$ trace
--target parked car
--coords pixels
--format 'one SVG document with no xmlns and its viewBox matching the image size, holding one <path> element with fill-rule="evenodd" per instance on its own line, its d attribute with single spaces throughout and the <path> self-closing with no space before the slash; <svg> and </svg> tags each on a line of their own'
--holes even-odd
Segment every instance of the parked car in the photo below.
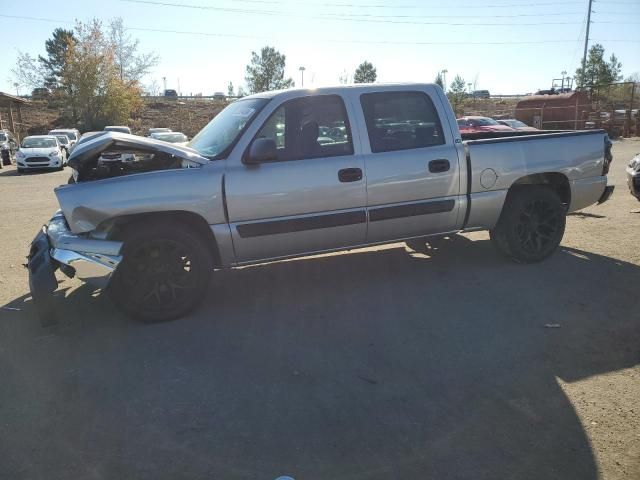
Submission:
<svg viewBox="0 0 640 480">
<path fill-rule="evenodd" d="M 215 92 L 213 96 L 214 99 L 217 100 L 224 100 L 226 99 L 226 95 L 222 92 Z"/>
<path fill-rule="evenodd" d="M 12 165 L 15 161 L 15 156 L 17 151 L 19 147 L 19 143 L 11 132 L 7 130 L 0 130 L 0 170 L 5 165 Z"/>
<path fill-rule="evenodd" d="M 155 128 L 149 128 L 148 132 L 150 138 L 153 133 L 169 132 L 173 131 L 169 128 L 161 127 L 157 127 Z"/>
<path fill-rule="evenodd" d="M 496 138 L 466 141 L 457 126 L 456 118 L 441 88 L 434 85 L 370 85 L 312 89 L 294 89 L 253 95 L 231 103 L 191 140 L 188 147 L 111 132 L 75 148 L 68 163 L 78 174 L 78 183 L 54 189 L 61 209 L 33 241 L 28 263 L 32 296 L 40 312 L 53 311 L 54 269 L 101 286 L 124 312 L 148 322 L 179 318 L 194 308 L 206 293 L 213 269 L 258 264 L 265 261 L 466 231 L 488 230 L 495 247 L 506 256 L 522 263 L 542 261 L 556 250 L 564 235 L 566 214 L 608 199 L 614 187 L 606 185 L 611 146 L 604 132 L 595 130 L 566 133 L 533 132 L 501 138 L 501 132 L 484 132 Z M 112 176 L 97 167 L 101 152 L 123 149 L 153 152 L 153 157 L 125 165 Z M 317 142 L 322 126 L 345 125 L 347 137 L 323 144 Z M 387 124 L 405 124 L 405 129 L 378 128 L 383 117 Z"/>
<path fill-rule="evenodd" d="M 80 132 L 76 129 L 55 129 L 48 132 L 48 135 L 54 135 L 63 134 L 68 137 L 70 141 L 69 150 L 71 151 L 74 147 L 80 137 Z"/>
<path fill-rule="evenodd" d="M 177 91 L 173 89 L 168 89 L 164 90 L 164 96 L 173 99 L 177 99 L 178 95 Z"/>
<path fill-rule="evenodd" d="M 523 122 L 515 119 L 500 119 L 496 121 L 503 125 L 505 125 L 515 130 L 522 131 L 538 131 L 539 129 L 529 126 Z"/>
<path fill-rule="evenodd" d="M 637 153 L 632 159 L 626 169 L 628 188 L 629 186 L 630 193 L 640 201 L 640 153 Z"/>
<path fill-rule="evenodd" d="M 64 167 L 64 150 L 55 135 L 37 135 L 35 136 L 29 136 L 24 138 L 16 155 L 17 169 L 18 173 L 22 173 L 27 170 L 32 169 L 51 169 L 62 170 Z"/>
<path fill-rule="evenodd" d="M 490 92 L 487 90 L 476 90 L 472 92 L 471 96 L 474 98 L 481 98 L 486 99 L 490 98 Z"/>
<path fill-rule="evenodd" d="M 457 119 L 457 124 L 461 133 L 492 132 L 511 132 L 515 130 L 508 126 L 500 124 L 492 118 L 479 116 L 468 116 Z"/>
<path fill-rule="evenodd" d="M 131 129 L 127 126 L 105 126 L 103 130 L 106 131 L 113 132 L 117 132 L 131 134 Z"/>
<path fill-rule="evenodd" d="M 63 149 L 64 157 L 64 163 L 66 166 L 66 162 L 70 152 L 70 146 L 71 146 L 69 137 L 67 135 L 59 134 L 55 136 Z"/>
<path fill-rule="evenodd" d="M 157 132 L 152 134 L 151 133 L 151 138 L 158 140 L 167 142 L 179 145 L 185 145 L 188 143 L 188 139 L 186 135 L 180 132 Z"/>
</svg>

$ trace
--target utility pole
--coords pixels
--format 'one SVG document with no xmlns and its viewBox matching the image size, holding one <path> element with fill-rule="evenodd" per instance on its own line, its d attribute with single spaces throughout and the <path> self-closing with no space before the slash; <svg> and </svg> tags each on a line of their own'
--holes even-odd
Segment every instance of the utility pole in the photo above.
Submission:
<svg viewBox="0 0 640 480">
<path fill-rule="evenodd" d="M 300 65 L 299 70 L 301 73 L 301 87 L 304 87 L 304 71 L 307 69 L 303 66 L 301 66 Z"/>
<path fill-rule="evenodd" d="M 440 72 L 442 73 L 443 81 L 443 89 L 446 93 L 447 90 L 446 75 L 448 72 L 448 70 L 446 69 L 444 69 Z"/>
<path fill-rule="evenodd" d="M 166 76 L 163 76 L 162 78 L 163 80 L 164 89 L 165 91 L 167 86 L 166 81 Z"/>
<path fill-rule="evenodd" d="M 582 83 L 584 83 L 585 71 L 587 55 L 589 38 L 590 23 L 590 19 L 592 11 L 592 1 L 594 0 L 589 0 L 588 7 L 586 30 L 585 38 L 584 49 L 582 64 Z"/>
</svg>

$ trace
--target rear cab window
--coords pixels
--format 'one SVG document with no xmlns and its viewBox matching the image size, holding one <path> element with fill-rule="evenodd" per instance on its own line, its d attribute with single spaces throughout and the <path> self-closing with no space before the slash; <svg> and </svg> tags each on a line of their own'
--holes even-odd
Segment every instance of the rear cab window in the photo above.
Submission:
<svg viewBox="0 0 640 480">
<path fill-rule="evenodd" d="M 262 126 L 255 138 L 270 138 L 275 141 L 277 149 L 277 161 L 282 161 L 350 155 L 354 154 L 351 132 L 346 109 L 342 98 L 338 95 L 316 95 L 289 100 L 285 102 L 276 109 Z"/>
<path fill-rule="evenodd" d="M 372 153 L 422 148 L 444 144 L 445 140 L 440 120 L 435 107 L 431 99 L 425 92 L 417 91 L 397 91 L 389 92 L 364 93 L 359 97 L 363 111 Z"/>
</svg>

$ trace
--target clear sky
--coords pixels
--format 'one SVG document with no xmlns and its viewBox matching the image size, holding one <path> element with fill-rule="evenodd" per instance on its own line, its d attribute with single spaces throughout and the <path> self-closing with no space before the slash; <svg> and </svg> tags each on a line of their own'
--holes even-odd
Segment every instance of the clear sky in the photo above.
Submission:
<svg viewBox="0 0 640 480">
<path fill-rule="evenodd" d="M 229 80 L 236 86 L 244 84 L 244 72 L 252 51 L 268 44 L 286 55 L 288 73 L 300 86 L 300 65 L 305 67 L 305 86 L 335 85 L 344 71 L 352 75 L 356 66 L 365 59 L 377 68 L 379 82 L 432 82 L 437 72 L 447 68 L 447 83 L 457 74 L 494 94 L 525 93 L 548 87 L 565 70 L 572 75 L 581 60 L 588 0 L 467 0 L 455 1 L 427 0 L 175 0 L 140 2 L 121 0 L 67 0 L 60 2 L 37 0 L 0 0 L 1 53 L 0 58 L 0 91 L 16 93 L 9 75 L 19 49 L 35 55 L 44 53 L 44 42 L 58 26 L 70 28 L 76 18 L 82 21 L 98 18 L 106 22 L 112 17 L 121 16 L 125 25 L 140 42 L 142 51 L 156 51 L 161 61 L 146 81 L 167 79 L 167 88 L 179 88 L 183 94 L 225 92 Z M 594 0 L 590 40 L 604 44 L 607 55 L 614 52 L 622 62 L 624 76 L 640 72 L 640 0 Z M 6 18 L 3 14 L 30 18 Z"/>
</svg>

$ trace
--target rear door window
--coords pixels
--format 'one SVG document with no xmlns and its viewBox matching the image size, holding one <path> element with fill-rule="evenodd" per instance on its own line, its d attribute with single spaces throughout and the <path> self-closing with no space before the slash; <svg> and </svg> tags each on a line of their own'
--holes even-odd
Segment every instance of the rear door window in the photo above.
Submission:
<svg viewBox="0 0 640 480">
<path fill-rule="evenodd" d="M 421 148 L 444 144 L 445 142 L 440 121 L 433 103 L 426 93 L 415 91 L 402 91 L 400 92 L 386 92 L 362 94 L 360 99 L 363 110 L 372 152 L 376 153 L 381 152 Z"/>
</svg>

